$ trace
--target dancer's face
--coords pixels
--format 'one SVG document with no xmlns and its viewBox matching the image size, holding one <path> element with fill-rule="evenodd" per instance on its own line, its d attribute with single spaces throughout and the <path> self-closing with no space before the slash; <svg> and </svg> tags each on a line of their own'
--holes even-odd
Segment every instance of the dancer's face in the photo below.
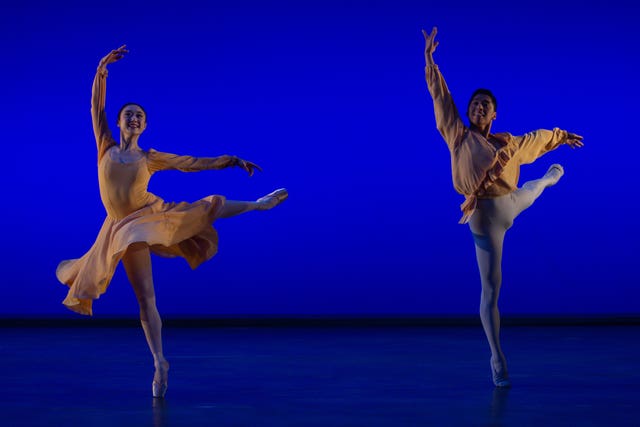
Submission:
<svg viewBox="0 0 640 427">
<path fill-rule="evenodd" d="M 489 95 L 485 94 L 476 94 L 471 100 L 467 114 L 470 122 L 477 127 L 483 129 L 487 127 L 496 117 L 495 107 Z"/>
<path fill-rule="evenodd" d="M 118 122 L 118 126 L 125 135 L 140 135 L 146 128 L 146 115 L 143 109 L 139 106 L 135 104 L 132 104 L 125 106 L 120 115 Z"/>
</svg>

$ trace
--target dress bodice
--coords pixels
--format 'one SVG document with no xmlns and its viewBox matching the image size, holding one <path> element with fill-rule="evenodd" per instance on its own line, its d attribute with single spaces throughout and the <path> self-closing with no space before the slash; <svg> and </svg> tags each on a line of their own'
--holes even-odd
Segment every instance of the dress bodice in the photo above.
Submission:
<svg viewBox="0 0 640 427">
<path fill-rule="evenodd" d="M 147 158 L 146 153 L 138 159 L 130 162 L 120 162 L 115 155 L 120 148 L 114 145 L 102 157 L 98 169 L 100 193 L 103 204 L 109 216 L 120 219 L 141 208 L 148 204 L 155 196 L 147 191 L 148 185 L 151 175 L 147 166 Z"/>
</svg>

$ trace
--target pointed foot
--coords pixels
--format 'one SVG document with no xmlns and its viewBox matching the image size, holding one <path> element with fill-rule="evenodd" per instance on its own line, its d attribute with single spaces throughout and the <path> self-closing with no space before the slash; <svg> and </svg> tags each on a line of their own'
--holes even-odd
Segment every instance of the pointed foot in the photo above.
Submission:
<svg viewBox="0 0 640 427">
<path fill-rule="evenodd" d="M 166 359 L 164 359 L 154 363 L 155 369 L 154 378 L 152 384 L 152 394 L 154 398 L 164 398 L 168 387 L 168 376 L 169 364 Z"/>
<path fill-rule="evenodd" d="M 556 184 L 564 174 L 564 168 L 559 164 L 552 164 L 548 170 L 545 174 L 543 178 L 549 182 L 548 187 Z"/>
<path fill-rule="evenodd" d="M 492 375 L 492 379 L 495 386 L 499 388 L 509 388 L 512 386 L 505 363 L 498 361 L 494 362 L 493 359 L 490 362 Z"/>
<path fill-rule="evenodd" d="M 281 203 L 288 198 L 288 191 L 284 188 L 280 188 L 267 195 L 260 198 L 256 201 L 259 210 L 268 210 L 273 208 Z"/>
</svg>

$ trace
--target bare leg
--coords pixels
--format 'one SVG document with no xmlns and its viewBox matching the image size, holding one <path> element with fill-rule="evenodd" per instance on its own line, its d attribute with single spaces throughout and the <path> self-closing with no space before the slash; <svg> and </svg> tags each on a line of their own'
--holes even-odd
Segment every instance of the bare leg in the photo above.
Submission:
<svg viewBox="0 0 640 427">
<path fill-rule="evenodd" d="M 153 283 L 150 254 L 148 246 L 143 243 L 135 243 L 128 248 L 122 260 L 129 280 L 135 292 L 140 308 L 140 317 L 142 326 L 148 345 L 153 357 L 155 370 L 154 377 L 154 389 L 159 388 L 163 397 L 167 382 L 169 365 L 163 354 L 161 331 L 162 323 L 156 304 L 155 293 Z"/>
<path fill-rule="evenodd" d="M 288 197 L 288 192 L 284 189 L 279 189 L 253 202 L 251 201 L 241 201 L 227 200 L 219 217 L 222 218 L 227 218 L 231 217 L 255 210 L 268 210 L 278 205 Z"/>
<path fill-rule="evenodd" d="M 242 214 L 256 209 L 256 202 L 242 201 L 226 200 L 223 208 L 222 212 L 219 217 L 222 218 L 227 218 Z"/>
</svg>

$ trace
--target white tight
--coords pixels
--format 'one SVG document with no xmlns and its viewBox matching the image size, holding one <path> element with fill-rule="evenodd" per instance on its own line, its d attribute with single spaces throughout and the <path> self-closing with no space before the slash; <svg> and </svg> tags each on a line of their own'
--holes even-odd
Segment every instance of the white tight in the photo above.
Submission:
<svg viewBox="0 0 640 427">
<path fill-rule="evenodd" d="M 555 183 L 544 177 L 540 179 L 526 182 L 521 188 L 507 195 L 490 199 L 479 199 L 476 210 L 469 221 L 469 225 L 475 242 L 476 256 L 481 279 L 482 289 L 480 305 L 480 314 L 482 325 L 488 340 L 492 355 L 492 361 L 496 364 L 500 364 L 506 370 L 506 360 L 501 348 L 499 335 L 500 329 L 500 317 L 498 307 L 498 299 L 502 282 L 501 264 L 504 238 L 506 232 L 512 225 L 515 218 L 532 204 L 542 193 L 546 187 Z"/>
</svg>

